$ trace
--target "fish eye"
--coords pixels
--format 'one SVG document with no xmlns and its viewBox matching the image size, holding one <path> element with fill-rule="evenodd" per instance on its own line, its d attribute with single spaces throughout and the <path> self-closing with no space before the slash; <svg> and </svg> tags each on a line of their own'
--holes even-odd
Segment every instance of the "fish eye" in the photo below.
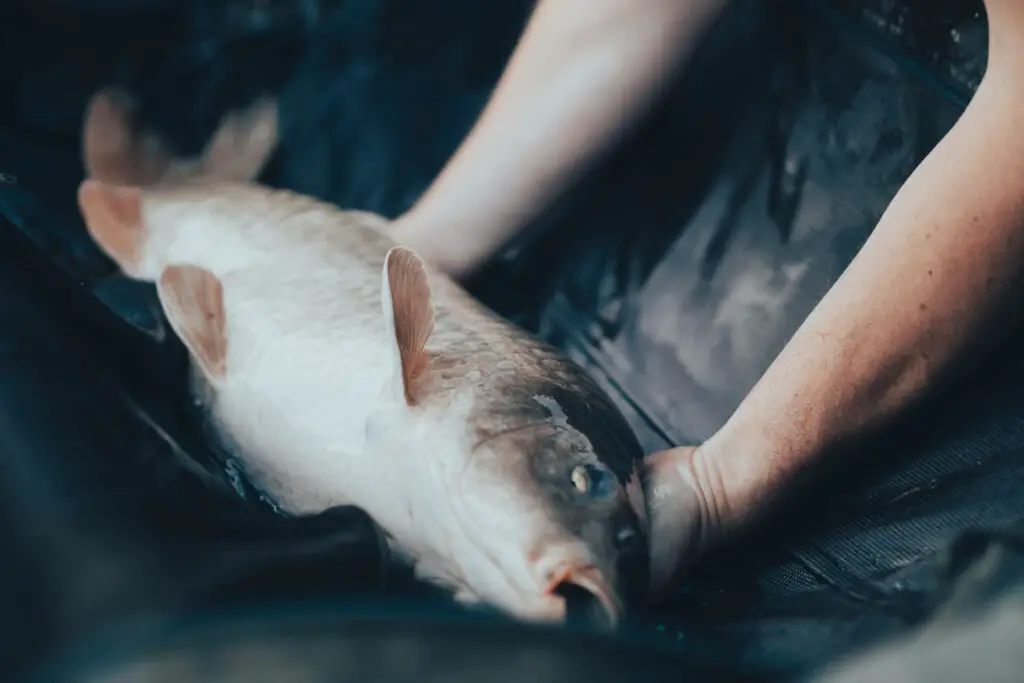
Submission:
<svg viewBox="0 0 1024 683">
<path fill-rule="evenodd" d="M 589 464 L 581 464 L 573 468 L 570 478 L 575 489 L 581 494 L 600 499 L 608 497 L 615 492 L 614 475 L 602 468 Z"/>
</svg>

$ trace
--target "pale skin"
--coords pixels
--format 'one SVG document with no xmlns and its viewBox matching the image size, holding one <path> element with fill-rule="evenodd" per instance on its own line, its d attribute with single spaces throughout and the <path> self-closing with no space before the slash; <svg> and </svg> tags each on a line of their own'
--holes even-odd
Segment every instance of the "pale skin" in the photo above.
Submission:
<svg viewBox="0 0 1024 683">
<path fill-rule="evenodd" d="M 657 94 L 665 80 L 683 60 L 725 0 L 540 0 L 490 100 L 470 134 L 417 204 L 395 223 L 395 235 L 418 251 L 427 260 L 456 276 L 464 276 L 483 263 L 565 190 L 585 167 L 600 156 Z"/>
<path fill-rule="evenodd" d="M 1016 0 L 987 0 L 990 40 L 987 74 L 962 117 L 901 188 L 859 254 L 813 311 L 723 427 L 703 445 L 662 451 L 649 458 L 647 491 L 652 516 L 653 590 L 657 594 L 704 552 L 761 519 L 780 501 L 789 499 L 829 465 L 857 456 L 852 446 L 974 362 L 1018 320 L 1024 299 L 1024 68 L 1024 4 Z M 455 157 L 420 203 L 396 224 L 396 236 L 453 274 L 464 275 L 489 257 L 564 187 L 643 107 L 672 68 L 681 63 L 723 0 L 636 3 L 626 0 L 542 0 L 492 103 Z M 589 65 L 591 88 L 569 85 L 576 64 L 592 61 L 596 53 L 605 57 L 602 66 Z M 521 120 L 537 121 L 515 146 L 500 145 Z M 631 54 L 629 72 L 609 66 Z M 622 91 L 614 107 L 607 95 L 613 84 Z M 559 10 L 585 1 L 588 12 Z M 664 42 L 652 41 L 643 28 L 657 32 Z M 627 7 L 645 16 L 629 21 Z M 528 91 L 544 103 L 538 113 Z M 625 86 L 615 79 L 637 78 Z"/>
</svg>

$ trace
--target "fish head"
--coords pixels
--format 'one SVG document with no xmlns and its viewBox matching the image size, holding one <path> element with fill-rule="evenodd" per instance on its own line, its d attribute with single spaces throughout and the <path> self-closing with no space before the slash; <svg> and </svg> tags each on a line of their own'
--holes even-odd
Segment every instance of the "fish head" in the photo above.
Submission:
<svg viewBox="0 0 1024 683">
<path fill-rule="evenodd" d="M 568 421 L 560 406 L 572 402 L 582 406 L 580 398 L 556 403 L 549 393 L 525 399 L 512 391 L 502 402 L 489 405 L 479 392 L 462 392 L 445 400 L 427 401 L 417 411 L 405 412 L 400 405 L 376 412 L 367 429 L 367 448 L 379 462 L 391 496 L 375 496 L 373 512 L 408 554 L 419 578 L 450 587 L 462 602 L 481 603 L 527 621 L 577 623 L 603 630 L 613 628 L 647 594 L 649 557 L 643 503 L 635 467 L 624 465 L 632 454 L 631 445 L 609 437 L 607 424 L 588 434 Z"/>
<path fill-rule="evenodd" d="M 426 350 L 435 330 L 430 279 L 420 258 L 402 246 L 390 250 L 382 272 L 382 309 L 392 346 L 394 374 L 381 393 L 391 418 L 380 420 L 370 431 L 371 448 L 386 463 L 402 462 L 416 476 L 402 475 L 404 494 L 392 497 L 412 512 L 401 511 L 397 502 L 387 512 L 397 528 L 405 523 L 405 543 L 420 546 L 419 575 L 453 585 L 463 598 L 486 603 L 526 620 L 565 621 L 579 617 L 593 625 L 611 627 L 647 593 L 649 564 L 643 500 L 637 472 L 642 450 L 622 415 L 582 371 L 554 351 L 509 326 L 495 325 L 493 334 L 507 339 L 518 336 L 520 349 L 498 367 L 475 367 L 463 376 L 475 378 L 439 394 L 437 380 L 445 363 Z M 464 346 L 454 364 L 473 366 L 473 349 Z M 489 340 L 480 338 L 479 359 L 494 357 Z"/>
<path fill-rule="evenodd" d="M 649 556 L 644 507 L 635 463 L 640 449 L 621 417 L 609 406 L 573 391 L 549 386 L 537 394 L 521 387 L 504 386 L 489 411 L 477 416 L 477 425 L 487 425 L 474 447 L 459 488 L 461 499 L 471 506 L 463 515 L 469 525 L 477 527 L 482 552 L 497 559 L 508 585 L 521 589 L 485 597 L 516 612 L 520 603 L 558 621 L 582 622 L 596 627 L 614 627 L 629 609 L 644 599 L 649 576 Z"/>
</svg>

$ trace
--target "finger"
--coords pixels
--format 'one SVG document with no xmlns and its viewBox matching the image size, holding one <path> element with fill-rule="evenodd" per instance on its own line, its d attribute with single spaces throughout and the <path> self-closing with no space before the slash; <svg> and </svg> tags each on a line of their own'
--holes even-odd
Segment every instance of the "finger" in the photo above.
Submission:
<svg viewBox="0 0 1024 683">
<path fill-rule="evenodd" d="M 680 472 L 676 454 L 665 452 L 652 456 L 645 470 L 644 484 L 649 507 L 651 566 L 651 592 L 653 597 L 660 597 L 669 588 L 688 552 L 698 511 L 695 493 Z"/>
</svg>

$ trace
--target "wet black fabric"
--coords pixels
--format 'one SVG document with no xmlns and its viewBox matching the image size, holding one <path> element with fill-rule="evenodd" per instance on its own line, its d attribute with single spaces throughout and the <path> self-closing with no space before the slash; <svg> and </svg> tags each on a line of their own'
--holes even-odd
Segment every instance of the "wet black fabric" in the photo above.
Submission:
<svg viewBox="0 0 1024 683">
<path fill-rule="evenodd" d="M 1024 618 L 1024 545 L 1020 525 L 998 532 L 974 532 L 963 535 L 935 562 L 936 589 L 931 593 L 929 618 L 922 626 L 903 636 L 840 662 L 813 679 L 819 683 L 856 683 L 872 681 L 897 680 L 907 683 L 950 683 L 967 680 L 983 683 L 1010 683 L 1019 680 L 1024 657 L 1020 647 Z"/>
<path fill-rule="evenodd" d="M 733 672 L 730 667 L 700 665 L 680 658 L 676 652 L 644 641 L 517 624 L 470 615 L 448 616 L 398 609 L 386 610 L 331 604 L 269 613 L 264 610 L 185 622 L 173 628 L 152 629 L 142 637 L 96 638 L 49 667 L 35 680 L 58 683 L 142 680 L 152 682 L 225 683 L 276 680 L 303 683 L 318 681 L 400 683 L 455 681 L 490 681 L 496 683 L 617 683 L 621 681 L 751 683 L 765 679 Z"/>
<path fill-rule="evenodd" d="M 514 248 L 487 268 L 470 287 L 494 308 L 568 350 L 608 390 L 648 451 L 705 438 L 720 425 L 864 241 L 900 184 L 958 117 L 984 71 L 986 31 L 980 1 L 736 0 L 683 75 L 649 116 Z M 179 349 L 155 346 L 150 333 L 160 325 L 150 290 L 128 284 L 86 239 L 72 201 L 79 176 L 76 131 L 86 97 L 102 84 L 117 83 L 139 96 L 142 119 L 182 154 L 199 150 L 224 112 L 268 93 L 280 96 L 282 141 L 263 179 L 345 205 L 396 216 L 417 198 L 471 125 L 512 47 L 530 3 L 522 0 L 447 3 L 445 11 L 419 0 L 270 3 L 270 14 L 240 0 L 180 4 L 155 13 L 47 15 L 6 6 L 3 26 L 19 26 L 3 44 L 10 62 L 34 66 L 0 72 L 0 85 L 16 96 L 0 115 L 0 209 L 34 245 L 83 287 L 74 291 L 81 300 L 101 299 L 126 322 L 35 331 L 67 341 L 69 352 L 34 340 L 45 368 L 74 353 L 83 334 L 112 349 L 108 335 L 132 340 L 138 351 L 115 353 L 112 369 L 137 356 L 142 366 L 115 373 L 112 385 L 163 397 L 181 372 Z M 673 647 L 787 677 L 927 619 L 942 549 L 967 530 L 1005 528 L 1024 516 L 1021 501 L 1024 399 L 1018 335 L 968 377 L 864 447 L 863 457 L 816 488 L 804 504 L 773 526 L 705 563 L 672 604 L 650 616 Z M 235 487 L 261 520 L 267 512 L 221 458 L 196 441 L 184 449 L 220 489 Z M 154 400 L 146 408 L 173 421 L 175 438 L 188 439 L 188 418 Z M 59 303 L 52 303 L 47 325 L 67 324 Z M 112 407 L 97 424 L 134 420 Z M 74 67 L 60 57 L 73 45 L 84 46 Z M 71 490 L 103 490 L 83 479 Z M 11 291 L 35 291 L 30 277 Z M 101 401 L 67 398 L 75 406 Z"/>
</svg>

